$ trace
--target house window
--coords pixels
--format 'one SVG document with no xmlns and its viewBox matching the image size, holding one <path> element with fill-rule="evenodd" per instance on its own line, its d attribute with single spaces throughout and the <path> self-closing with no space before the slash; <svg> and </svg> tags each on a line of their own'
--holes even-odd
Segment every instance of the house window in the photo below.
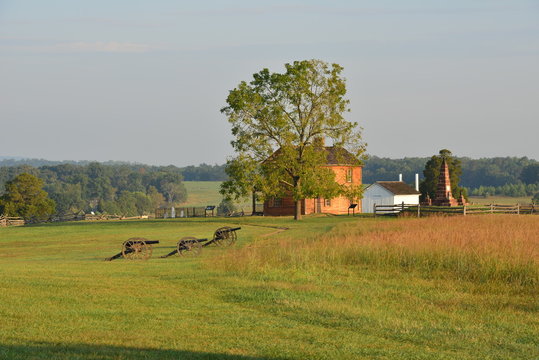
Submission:
<svg viewBox="0 0 539 360">
<path fill-rule="evenodd" d="M 325 199 L 324 203 L 325 207 L 330 207 L 331 205 L 331 199 Z"/>
<path fill-rule="evenodd" d="M 352 168 L 348 168 L 346 174 L 346 182 L 347 182 L 351 183 L 353 179 L 353 170 Z"/>
<path fill-rule="evenodd" d="M 269 202 L 269 207 L 282 207 L 282 198 L 271 198 Z"/>
</svg>

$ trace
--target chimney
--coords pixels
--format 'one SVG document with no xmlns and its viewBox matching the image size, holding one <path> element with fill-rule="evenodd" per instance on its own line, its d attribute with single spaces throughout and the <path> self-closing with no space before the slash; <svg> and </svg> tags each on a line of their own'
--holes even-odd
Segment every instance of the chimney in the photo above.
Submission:
<svg viewBox="0 0 539 360">
<path fill-rule="evenodd" d="M 415 190 L 418 191 L 419 191 L 419 174 L 416 173 L 415 176 Z"/>
<path fill-rule="evenodd" d="M 402 178 L 402 174 L 403 173 L 399 174 L 399 181 L 402 182 L 403 181 Z"/>
</svg>

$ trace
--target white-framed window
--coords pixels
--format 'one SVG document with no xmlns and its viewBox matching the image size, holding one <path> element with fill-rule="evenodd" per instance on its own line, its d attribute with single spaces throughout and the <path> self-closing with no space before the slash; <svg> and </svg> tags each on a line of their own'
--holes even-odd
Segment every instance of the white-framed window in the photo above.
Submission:
<svg viewBox="0 0 539 360">
<path fill-rule="evenodd" d="M 348 168 L 346 172 L 346 182 L 347 182 L 351 183 L 353 180 L 353 170 L 352 168 Z"/>
<path fill-rule="evenodd" d="M 330 207 L 331 205 L 331 199 L 325 199 L 324 202 L 324 206 L 326 207 Z"/>
</svg>

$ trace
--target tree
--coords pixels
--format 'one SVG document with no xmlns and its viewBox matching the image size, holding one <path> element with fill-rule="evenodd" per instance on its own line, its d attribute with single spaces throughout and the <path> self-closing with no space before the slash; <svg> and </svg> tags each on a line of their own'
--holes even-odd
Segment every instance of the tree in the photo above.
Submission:
<svg viewBox="0 0 539 360">
<path fill-rule="evenodd" d="M 460 177 L 462 173 L 461 161 L 453 157 L 451 151 L 446 149 L 439 150 L 439 155 L 432 156 L 430 160 L 428 160 L 423 171 L 424 177 L 420 184 L 420 191 L 424 199 L 428 194 L 431 199 L 434 199 L 437 187 L 440 170 L 443 160 L 447 162 L 449 169 L 451 185 L 451 190 L 454 197 L 457 198 L 463 195 L 467 198 L 467 192 L 465 188 L 459 187 Z"/>
<path fill-rule="evenodd" d="M 531 164 L 529 165 L 528 165 L 523 168 L 520 176 L 520 180 L 527 184 L 532 184 L 539 183 L 539 164 Z"/>
<path fill-rule="evenodd" d="M 151 205 L 153 210 L 154 209 L 160 207 L 165 201 L 165 200 L 162 194 L 158 192 L 157 188 L 153 186 L 149 185 L 147 192 L 147 195 L 150 200 Z"/>
<path fill-rule="evenodd" d="M 331 170 L 323 166 L 326 162 L 325 140 L 330 139 L 336 148 L 346 149 L 358 158 L 363 154 L 365 149 L 358 124 L 344 119 L 343 113 L 349 111 L 349 101 L 345 99 L 346 89 L 345 79 L 341 77 L 342 67 L 337 64 L 328 64 L 319 60 L 304 60 L 285 65 L 286 71 L 282 73 L 271 73 L 267 68 L 255 74 L 251 83 L 243 81 L 234 89 L 230 91 L 226 101 L 228 105 L 220 110 L 227 116 L 232 128 L 234 139 L 231 143 L 236 152 L 236 157 L 227 161 L 227 172 L 230 178 L 223 186 L 222 191 L 229 196 L 244 196 L 254 190 L 260 191 L 265 197 L 291 194 L 295 201 L 295 220 L 301 219 L 301 200 L 310 197 L 330 198 L 349 190 L 359 196 L 362 188 L 353 189 L 338 185 Z"/>
<path fill-rule="evenodd" d="M 40 218 L 46 218 L 55 213 L 55 202 L 49 198 L 47 193 L 42 189 L 43 185 L 43 181 L 35 176 L 26 173 L 22 173 L 10 181 L 6 183 L 4 195 L 0 199 L 0 207 L 3 208 L 3 212 L 8 216 L 14 216 L 21 217 L 25 219 Z"/>
</svg>

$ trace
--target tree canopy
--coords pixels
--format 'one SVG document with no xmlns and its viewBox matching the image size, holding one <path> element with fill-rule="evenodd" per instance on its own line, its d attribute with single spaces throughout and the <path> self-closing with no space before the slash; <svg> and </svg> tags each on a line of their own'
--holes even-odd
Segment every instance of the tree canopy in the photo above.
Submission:
<svg viewBox="0 0 539 360">
<path fill-rule="evenodd" d="M 231 90 L 226 100 L 228 105 L 220 110 L 228 117 L 234 138 L 232 144 L 237 156 L 228 160 L 226 170 L 230 179 L 223 184 L 222 192 L 229 196 L 240 197 L 255 189 L 266 197 L 290 194 L 296 202 L 295 219 L 301 218 L 301 199 L 313 197 L 331 198 L 339 194 L 360 197 L 361 188 L 340 186 L 335 182 L 335 174 L 322 164 L 326 164 L 325 139 L 330 140 L 335 147 L 346 149 L 358 158 L 363 154 L 365 149 L 361 137 L 361 130 L 356 122 L 349 122 L 342 115 L 349 110 L 349 102 L 346 98 L 346 82 L 341 75 L 343 68 L 337 64 L 329 64 L 319 60 L 304 60 L 285 65 L 285 73 L 272 73 L 266 68 L 254 74 L 251 82 L 242 81 L 235 89 Z"/>
<path fill-rule="evenodd" d="M 520 178 L 524 183 L 529 184 L 535 184 L 539 183 L 539 164 L 530 164 L 523 168 L 521 173 Z"/>
<path fill-rule="evenodd" d="M 5 188 L 5 193 L 0 199 L 0 212 L 4 212 L 8 216 L 21 217 L 25 219 L 42 218 L 46 218 L 55 213 L 55 202 L 49 198 L 47 193 L 43 189 L 43 181 L 33 175 L 27 173 L 23 173 L 6 183 Z"/>
<path fill-rule="evenodd" d="M 428 160 L 423 171 L 424 177 L 419 186 L 423 199 L 427 195 L 434 200 L 441 166 L 444 160 L 447 162 L 449 169 L 451 185 L 451 189 L 453 196 L 457 198 L 463 195 L 467 197 L 466 189 L 459 186 L 462 169 L 461 161 L 453 156 L 450 150 L 444 149 L 439 151 L 439 155 L 432 156 L 430 160 Z"/>
</svg>

